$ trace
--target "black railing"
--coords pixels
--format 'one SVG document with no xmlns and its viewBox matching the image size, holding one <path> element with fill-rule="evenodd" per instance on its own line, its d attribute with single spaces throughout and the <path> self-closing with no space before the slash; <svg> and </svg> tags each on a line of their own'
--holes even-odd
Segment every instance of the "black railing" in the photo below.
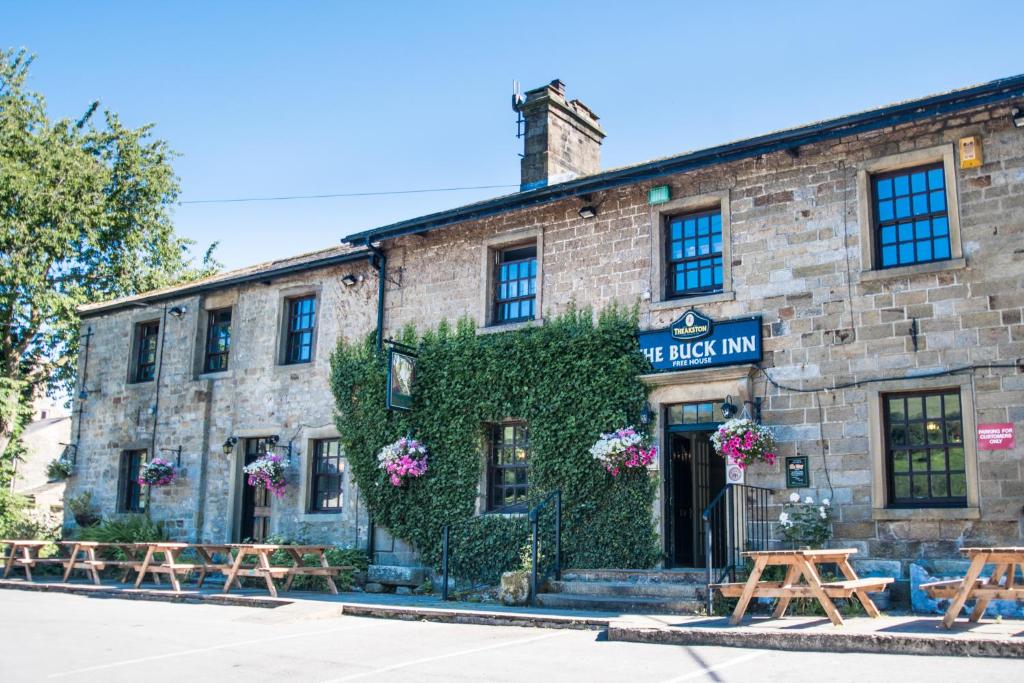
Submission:
<svg viewBox="0 0 1024 683">
<path fill-rule="evenodd" d="M 705 546 L 708 584 L 719 582 L 728 576 L 731 580 L 735 580 L 737 571 L 743 564 L 743 551 L 764 550 L 768 548 L 770 537 L 770 522 L 768 518 L 768 505 L 772 493 L 772 489 L 742 484 L 728 484 L 716 495 L 702 513 L 705 537 Z M 712 590 L 707 591 L 707 613 L 712 614 Z M 716 578 L 714 571 L 717 567 L 720 571 Z"/>
<path fill-rule="evenodd" d="M 531 592 L 530 599 L 531 605 L 535 605 L 538 587 L 540 556 L 539 551 L 540 547 L 539 538 L 539 519 L 541 511 L 553 501 L 554 507 L 554 572 L 555 580 L 561 580 L 561 499 L 559 490 L 555 490 L 529 511 L 529 520 L 532 534 L 531 549 L 531 581 L 530 586 Z"/>
<path fill-rule="evenodd" d="M 515 524 L 508 539 L 509 546 L 516 549 L 516 560 L 521 557 L 519 549 L 526 549 L 522 542 L 527 531 L 530 533 L 531 593 L 536 596 L 540 575 L 547 576 L 549 568 L 557 580 L 561 578 L 561 502 L 560 491 L 556 490 L 548 494 L 529 509 L 527 517 L 519 519 L 529 524 L 525 529 L 521 524 Z M 473 517 L 442 527 L 441 588 L 441 597 L 443 601 L 449 600 L 449 591 L 453 550 L 452 531 L 481 519 Z M 542 552 L 540 521 L 541 514 L 548 508 L 552 509 L 554 517 L 552 526 L 554 551 L 553 556 Z M 542 567 L 546 560 L 551 561 L 551 567 Z M 549 535 L 545 524 L 545 538 L 552 539 Z"/>
</svg>

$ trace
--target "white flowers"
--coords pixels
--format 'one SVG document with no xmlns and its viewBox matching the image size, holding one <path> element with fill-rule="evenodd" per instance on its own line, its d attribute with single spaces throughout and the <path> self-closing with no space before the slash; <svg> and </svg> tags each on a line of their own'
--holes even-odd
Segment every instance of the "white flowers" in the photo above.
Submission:
<svg viewBox="0 0 1024 683">
<path fill-rule="evenodd" d="M 823 519 L 827 519 L 827 513 L 824 506 L 820 506 L 818 509 L 820 518 Z"/>
<path fill-rule="evenodd" d="M 779 523 L 786 527 L 791 526 L 793 522 L 790 519 L 789 515 L 785 512 L 781 512 L 779 516 Z"/>
<path fill-rule="evenodd" d="M 800 500 L 800 495 L 795 492 L 791 494 L 789 498 L 790 502 L 794 503 L 798 503 Z"/>
<path fill-rule="evenodd" d="M 823 498 L 818 505 L 812 496 L 803 497 L 797 492 L 792 492 L 779 515 L 777 532 L 779 536 L 797 546 L 823 547 L 831 537 L 831 511 L 829 499 Z"/>
<path fill-rule="evenodd" d="M 822 499 L 822 504 L 826 506 L 829 506 L 830 504 L 830 499 L 826 498 Z"/>
<path fill-rule="evenodd" d="M 809 496 L 807 496 L 804 500 L 805 504 L 812 505 L 814 502 L 813 498 Z"/>
</svg>

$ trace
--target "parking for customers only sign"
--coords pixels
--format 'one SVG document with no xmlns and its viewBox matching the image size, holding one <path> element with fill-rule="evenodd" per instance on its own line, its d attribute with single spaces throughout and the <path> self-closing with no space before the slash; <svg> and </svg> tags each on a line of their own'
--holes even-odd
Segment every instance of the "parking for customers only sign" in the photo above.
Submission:
<svg viewBox="0 0 1024 683">
<path fill-rule="evenodd" d="M 1014 448 L 1015 442 L 1014 423 L 989 423 L 987 424 L 979 424 L 977 428 L 978 436 L 978 448 L 981 450 L 1001 450 Z"/>
</svg>

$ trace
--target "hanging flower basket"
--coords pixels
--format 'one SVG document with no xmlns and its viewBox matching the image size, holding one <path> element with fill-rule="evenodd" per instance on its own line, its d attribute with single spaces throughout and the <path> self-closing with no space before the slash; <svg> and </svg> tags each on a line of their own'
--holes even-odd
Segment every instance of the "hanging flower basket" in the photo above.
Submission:
<svg viewBox="0 0 1024 683">
<path fill-rule="evenodd" d="M 174 464 L 160 458 L 156 458 L 146 463 L 141 469 L 137 481 L 139 485 L 153 487 L 159 487 L 168 485 L 174 482 L 178 475 Z"/>
<path fill-rule="evenodd" d="M 378 468 L 388 473 L 391 484 L 396 487 L 406 484 L 413 478 L 422 477 L 428 471 L 428 454 L 426 446 L 422 443 L 412 438 L 403 437 L 384 447 L 378 455 Z"/>
<path fill-rule="evenodd" d="M 712 435 L 711 440 L 717 453 L 729 459 L 743 469 L 756 462 L 764 462 L 772 466 L 776 460 L 774 437 L 770 429 L 747 418 L 736 418 L 726 422 Z"/>
<path fill-rule="evenodd" d="M 46 471 L 48 480 L 53 481 L 62 481 L 73 475 L 73 466 L 71 462 L 63 458 L 59 458 L 51 461 L 47 464 Z"/>
<path fill-rule="evenodd" d="M 248 475 L 247 482 L 249 486 L 264 488 L 278 498 L 283 498 L 287 486 L 285 465 L 281 456 L 270 453 L 263 455 L 253 462 L 245 466 L 243 471 Z"/>
<path fill-rule="evenodd" d="M 610 433 L 602 433 L 600 438 L 590 449 L 591 454 L 613 477 L 617 477 L 624 469 L 644 469 L 653 461 L 656 454 L 655 446 L 645 447 L 645 437 L 630 426 Z"/>
</svg>

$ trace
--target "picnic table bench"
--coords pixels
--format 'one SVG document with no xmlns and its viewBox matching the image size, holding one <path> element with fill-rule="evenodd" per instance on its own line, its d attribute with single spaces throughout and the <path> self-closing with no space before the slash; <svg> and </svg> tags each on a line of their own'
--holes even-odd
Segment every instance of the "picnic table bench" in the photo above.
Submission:
<svg viewBox="0 0 1024 683">
<path fill-rule="evenodd" d="M 278 597 L 274 579 L 285 579 L 284 590 L 289 591 L 295 576 L 324 576 L 332 594 L 339 594 L 334 578 L 339 572 L 353 570 L 352 566 L 330 566 L 325 553 L 331 546 L 319 545 L 240 544 L 196 544 L 195 548 L 209 569 L 221 572 L 226 578 L 223 592 L 227 593 L 235 586 L 241 587 L 240 577 L 264 578 L 268 592 L 274 597 Z M 276 551 L 284 551 L 291 562 L 291 566 L 272 566 L 271 557 Z M 305 555 L 314 555 L 320 566 L 304 566 Z"/>
<path fill-rule="evenodd" d="M 129 576 L 141 566 L 144 550 L 135 543 L 111 543 L 91 541 L 73 540 L 75 541 L 62 541 L 58 544 L 69 549 L 67 557 L 62 560 L 64 568 L 63 582 L 67 582 L 75 570 L 85 571 L 96 586 L 101 584 L 99 572 L 112 568 L 120 568 L 122 572 L 120 579 L 122 583 L 127 581 Z M 150 575 L 156 583 L 160 583 L 159 574 L 154 572 Z M 116 552 L 127 558 L 123 559 L 108 556 Z"/>
<path fill-rule="evenodd" d="M 858 578 L 849 561 L 849 556 L 856 553 L 856 548 L 832 549 L 753 551 L 743 553 L 755 562 L 746 582 L 711 584 L 708 589 L 718 590 L 724 597 L 740 598 L 729 622 L 735 626 L 740 623 L 752 598 L 759 597 L 779 599 L 771 618 L 780 619 L 794 598 L 817 598 L 833 625 L 843 625 L 843 620 L 831 599 L 856 597 L 870 617 L 879 617 L 880 613 L 867 593 L 882 590 L 895 579 L 887 577 Z M 845 579 L 831 582 L 823 582 L 817 569 L 819 564 L 836 564 Z M 760 581 L 763 571 L 770 566 L 787 566 L 785 577 L 782 581 Z"/>
<path fill-rule="evenodd" d="M 182 551 L 192 547 L 187 543 L 161 541 L 133 544 L 137 547 L 145 548 L 145 555 L 140 565 L 137 569 L 138 574 L 135 583 L 135 588 L 139 588 L 147 573 L 153 575 L 166 574 L 175 592 L 181 592 L 180 574 L 186 576 L 193 571 L 198 571 L 197 589 L 202 587 L 207 571 L 206 563 L 189 563 L 180 561 L 180 555 Z"/>
<path fill-rule="evenodd" d="M 3 578 L 7 578 L 14 567 L 19 567 L 23 570 L 26 580 L 33 582 L 32 569 L 41 564 L 58 564 L 63 561 L 59 558 L 40 558 L 39 553 L 43 548 L 55 544 L 51 541 L 37 540 L 3 539 L 0 543 L 9 549 L 9 554 L 3 555 L 4 569 Z"/>
<path fill-rule="evenodd" d="M 971 559 L 966 575 L 962 579 L 944 580 L 921 584 L 921 588 L 934 598 L 947 598 L 951 600 L 942 622 L 944 628 L 951 628 L 967 600 L 975 598 L 975 606 L 968 618 L 969 623 L 979 621 L 992 599 L 1024 600 L 1024 584 L 1016 583 L 1016 573 L 1018 566 L 1024 574 L 1024 547 L 981 547 L 975 548 L 961 548 L 960 552 Z M 992 574 L 986 578 L 979 577 L 986 564 L 996 564 Z"/>
</svg>

